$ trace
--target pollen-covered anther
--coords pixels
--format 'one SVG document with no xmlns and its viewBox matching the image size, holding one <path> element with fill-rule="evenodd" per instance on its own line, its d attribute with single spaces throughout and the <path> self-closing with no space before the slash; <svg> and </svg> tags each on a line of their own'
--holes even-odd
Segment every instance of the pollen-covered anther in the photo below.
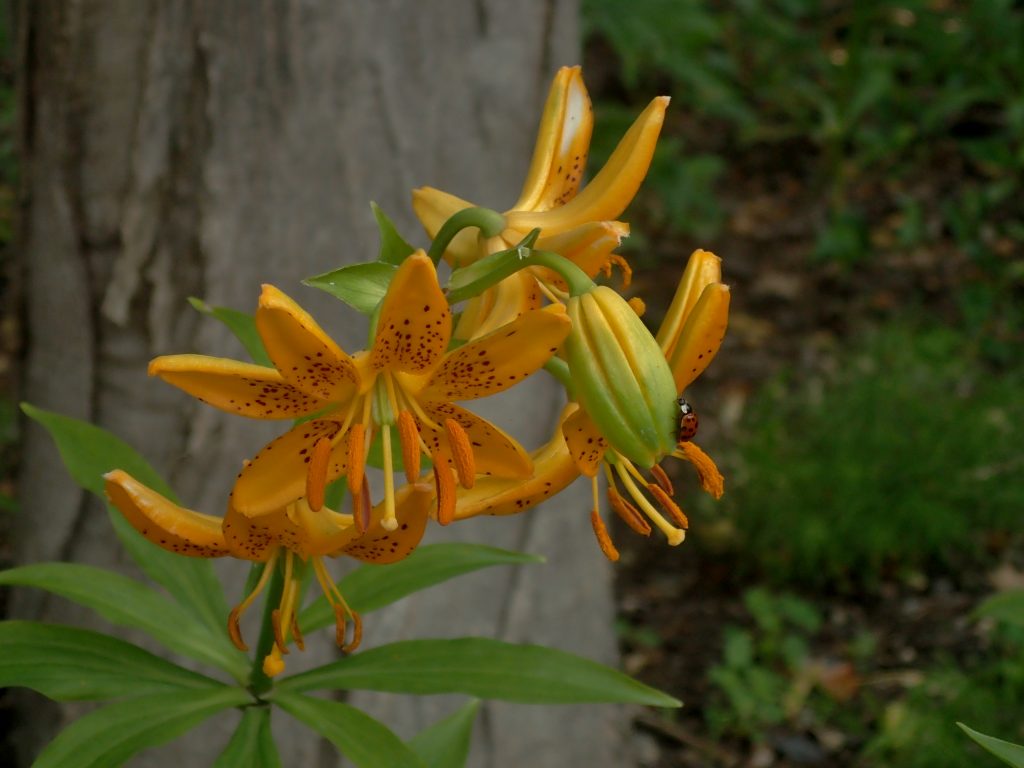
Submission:
<svg viewBox="0 0 1024 768">
<path fill-rule="evenodd" d="M 304 638 L 300 628 L 297 615 L 293 613 L 291 621 L 291 631 L 296 645 L 300 651 L 305 651 Z"/>
<path fill-rule="evenodd" d="M 357 531 L 360 535 L 364 534 L 369 527 L 371 519 L 372 507 L 372 501 L 369 486 L 364 473 L 361 479 L 358 492 L 352 493 L 353 515 L 353 520 Z"/>
<path fill-rule="evenodd" d="M 275 640 L 275 644 L 281 654 L 286 656 L 289 652 L 281 625 L 281 613 L 280 609 L 273 609 L 271 617 L 271 622 Z"/>
<path fill-rule="evenodd" d="M 319 512 L 324 507 L 328 468 L 331 451 L 331 444 L 329 438 L 321 437 L 314 446 L 308 468 L 306 484 L 306 497 L 309 507 L 315 512 Z"/>
<path fill-rule="evenodd" d="M 638 317 L 642 317 L 646 312 L 646 303 L 639 297 L 632 297 L 626 301 L 632 310 L 635 312 Z"/>
<path fill-rule="evenodd" d="M 249 649 L 242 636 L 240 626 L 241 606 L 237 606 L 230 611 L 227 623 L 228 634 L 233 644 L 242 652 L 248 652 Z"/>
<path fill-rule="evenodd" d="M 421 453 L 419 432 L 414 418 L 408 410 L 401 410 L 397 418 L 397 427 L 402 454 L 403 466 L 408 483 L 414 483 L 418 480 L 420 472 L 420 459 Z"/>
<path fill-rule="evenodd" d="M 652 531 L 651 525 L 632 504 L 622 497 L 612 486 L 608 488 L 608 498 L 613 510 L 633 531 L 641 535 L 649 536 Z"/>
<path fill-rule="evenodd" d="M 667 474 L 660 465 L 655 464 L 650 469 L 652 475 L 655 479 L 658 485 L 670 496 L 674 496 L 674 488 Z"/>
<path fill-rule="evenodd" d="M 444 424 L 460 485 L 464 488 L 469 489 L 473 487 L 476 472 L 475 463 L 471 442 L 464 428 L 455 419 L 447 418 Z"/>
<path fill-rule="evenodd" d="M 446 526 L 454 520 L 456 496 L 455 479 L 452 470 L 439 454 L 434 453 L 432 457 L 434 468 L 435 486 L 437 501 L 437 519 L 439 524 Z"/>
<path fill-rule="evenodd" d="M 358 423 L 351 426 L 348 435 L 348 462 L 347 477 L 349 490 L 355 497 L 361 492 L 365 472 L 365 460 L 366 456 L 365 439 L 366 432 L 364 423 Z"/>
<path fill-rule="evenodd" d="M 673 455 L 689 462 L 695 467 L 703 490 L 716 499 L 720 499 L 724 492 L 724 479 L 713 460 L 695 444 L 691 441 L 678 443 Z"/>
<path fill-rule="evenodd" d="M 363 629 L 361 616 L 355 612 L 351 612 L 351 616 L 353 627 L 352 637 L 351 641 L 346 644 L 341 646 L 341 651 L 346 654 L 350 654 L 357 650 L 361 643 Z"/>
<path fill-rule="evenodd" d="M 339 648 L 345 648 L 346 636 L 347 616 L 343 605 L 331 603 L 335 616 L 335 624 L 336 634 L 335 638 L 336 644 Z"/>
<path fill-rule="evenodd" d="M 610 254 L 603 270 L 606 276 L 611 277 L 612 266 L 616 266 L 622 271 L 622 288 L 628 287 L 631 283 L 633 270 L 625 259 L 620 255 L 612 253 Z"/>
<path fill-rule="evenodd" d="M 688 529 L 689 525 L 688 519 L 681 509 L 667 493 L 659 486 L 655 484 L 648 484 L 648 490 L 657 501 L 664 511 L 675 521 L 677 525 L 684 529 Z"/>
<path fill-rule="evenodd" d="M 618 561 L 620 556 L 618 551 L 611 540 L 610 536 L 604 523 L 598 511 L 595 509 L 591 511 L 591 524 L 601 551 L 609 561 L 614 562 Z"/>
</svg>

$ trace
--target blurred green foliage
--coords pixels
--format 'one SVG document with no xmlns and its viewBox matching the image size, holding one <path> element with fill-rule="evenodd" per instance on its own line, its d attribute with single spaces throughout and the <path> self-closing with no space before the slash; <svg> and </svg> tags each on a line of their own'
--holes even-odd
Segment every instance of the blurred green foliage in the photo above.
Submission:
<svg viewBox="0 0 1024 768">
<path fill-rule="evenodd" d="M 1024 424 L 1024 403 L 1019 396 L 1024 378 L 1024 361 L 993 376 L 964 336 L 949 329 L 902 324 L 877 331 L 840 360 L 832 380 L 795 385 L 786 377 L 767 387 L 748 408 L 747 438 L 738 446 L 740 462 L 726 497 L 750 567 L 777 581 L 833 591 L 877 586 L 882 579 L 919 569 L 963 564 L 973 555 L 983 555 L 984 533 L 992 531 L 1019 531 L 1024 488 L 1021 482 L 1020 425 Z"/>
<path fill-rule="evenodd" d="M 666 0 L 583 0 L 583 14 L 588 44 L 615 53 L 620 102 L 641 101 L 655 91 L 673 96 L 673 114 L 684 130 L 670 129 L 651 170 L 652 197 L 663 200 L 662 219 L 675 231 L 707 239 L 725 219 L 715 195 L 724 177 L 724 165 L 754 146 L 792 159 L 791 167 L 827 202 L 815 252 L 819 258 L 854 263 L 869 255 L 868 221 L 861 197 L 850 194 L 863 179 L 884 180 L 888 204 L 897 209 L 939 206 L 943 223 L 941 232 L 907 229 L 905 245 L 950 236 L 973 257 L 990 256 L 1024 242 L 1024 214 L 1018 202 L 1024 165 L 1024 6 L 1013 0 L 904 0 L 900 1 L 735 0 L 715 3 Z M 615 109 L 600 103 L 595 155 L 601 155 L 605 135 L 622 135 Z M 923 188 L 919 181 L 930 174 L 940 189 Z M 866 195 L 877 206 L 877 194 Z"/>
</svg>

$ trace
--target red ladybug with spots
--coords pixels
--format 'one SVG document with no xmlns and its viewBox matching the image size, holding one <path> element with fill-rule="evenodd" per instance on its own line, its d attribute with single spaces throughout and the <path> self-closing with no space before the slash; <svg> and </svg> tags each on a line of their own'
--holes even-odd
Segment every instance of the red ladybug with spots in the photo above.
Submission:
<svg viewBox="0 0 1024 768">
<path fill-rule="evenodd" d="M 692 407 L 683 397 L 679 397 L 677 401 L 680 409 L 680 420 L 678 428 L 678 442 L 684 442 L 692 440 L 695 436 L 697 432 L 699 423 L 697 415 Z"/>
</svg>

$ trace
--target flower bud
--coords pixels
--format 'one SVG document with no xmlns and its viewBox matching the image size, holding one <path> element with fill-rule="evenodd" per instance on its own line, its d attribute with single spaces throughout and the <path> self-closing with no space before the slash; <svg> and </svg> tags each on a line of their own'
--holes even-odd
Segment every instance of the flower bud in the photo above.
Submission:
<svg viewBox="0 0 1024 768">
<path fill-rule="evenodd" d="M 675 448 L 675 389 L 672 373 L 661 349 L 632 307 L 611 288 L 600 286 L 570 299 L 566 307 L 573 326 L 564 346 L 576 397 L 613 449 L 637 465 L 648 468 Z"/>
</svg>

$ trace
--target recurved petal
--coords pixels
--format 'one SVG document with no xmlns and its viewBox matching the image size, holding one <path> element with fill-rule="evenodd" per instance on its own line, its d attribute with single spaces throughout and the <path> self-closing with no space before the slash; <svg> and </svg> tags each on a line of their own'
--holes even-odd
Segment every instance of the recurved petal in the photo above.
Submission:
<svg viewBox="0 0 1024 768">
<path fill-rule="evenodd" d="M 452 418 L 463 428 L 467 435 L 473 452 L 476 473 L 482 475 L 493 475 L 501 477 L 523 478 L 529 476 L 533 466 L 530 457 L 518 443 L 494 424 L 452 403 L 428 403 L 423 404 L 427 415 L 440 429 L 435 429 L 417 418 L 417 425 L 431 455 L 437 454 L 455 470 L 455 463 L 444 427 L 445 419 Z"/>
<path fill-rule="evenodd" d="M 584 172 L 593 126 L 593 113 L 590 99 L 579 66 L 561 68 L 553 80 L 541 120 L 531 164 L 520 198 L 512 210 L 542 211 L 564 204 L 575 195 Z"/>
<path fill-rule="evenodd" d="M 650 165 L 669 101 L 669 97 L 656 97 L 635 121 L 598 175 L 571 200 L 562 206 L 543 212 L 512 211 L 507 214 L 507 223 L 510 228 L 526 232 L 538 227 L 547 235 L 560 233 L 590 221 L 614 220 L 623 212 L 637 192 Z"/>
<path fill-rule="evenodd" d="M 603 458 L 609 446 L 607 440 L 602 436 L 594 423 L 583 409 L 578 409 L 562 422 L 562 433 L 570 454 L 580 473 L 592 478 L 598 473 Z"/>
<path fill-rule="evenodd" d="M 257 328 L 272 361 L 284 379 L 309 396 L 328 402 L 340 402 L 348 399 L 358 388 L 359 376 L 352 359 L 325 333 L 311 316 L 291 299 L 272 285 L 264 285 L 255 319 Z"/>
<path fill-rule="evenodd" d="M 680 336 L 683 326 L 707 285 L 721 281 L 721 259 L 709 251 L 698 249 L 691 254 L 672 301 L 656 336 L 656 340 L 667 358 L 671 357 Z"/>
<path fill-rule="evenodd" d="M 412 373 L 423 373 L 438 364 L 447 348 L 451 335 L 451 313 L 446 299 L 438 283 L 435 266 L 423 251 L 419 250 L 405 259 L 395 274 L 383 300 L 377 326 L 377 330 L 370 356 L 370 365 L 377 370 L 385 368 Z"/>
<path fill-rule="evenodd" d="M 227 359 L 191 354 L 157 357 L 149 363 L 149 374 L 157 376 L 203 402 L 225 411 L 254 418 L 267 419 L 295 418 L 315 411 L 324 404 L 285 381 L 276 369 Z"/>
<path fill-rule="evenodd" d="M 164 549 L 178 554 L 195 557 L 218 557 L 228 554 L 228 549 L 222 529 L 222 520 L 181 507 L 139 482 L 122 470 L 114 470 L 105 475 L 105 491 L 108 498 L 138 532 L 148 540 Z"/>
<path fill-rule="evenodd" d="M 322 437 L 331 441 L 331 450 L 327 465 L 327 483 L 344 474 L 347 467 L 348 446 L 346 436 L 340 434 L 341 424 L 328 420 L 314 420 L 299 425 L 266 445 L 243 469 L 239 475 L 232 493 L 232 502 L 238 511 L 248 517 L 258 517 L 278 511 L 305 495 L 308 469 L 314 445 Z"/>
<path fill-rule="evenodd" d="M 532 454 L 534 470 L 528 479 L 511 479 L 491 477 L 479 479 L 472 489 L 458 489 L 455 519 L 464 519 L 480 515 L 508 515 L 522 512 L 554 496 L 579 477 L 580 473 L 570 454 L 559 426 L 550 441 Z M 571 404 L 563 414 L 571 413 L 575 405 Z"/>
<path fill-rule="evenodd" d="M 333 554 L 344 554 L 363 561 L 384 564 L 396 562 L 410 555 L 422 538 L 433 502 L 432 486 L 422 485 L 409 485 L 399 490 L 396 495 L 396 517 L 398 524 L 396 530 L 388 531 L 381 524 L 384 514 L 384 503 L 377 505 L 373 511 L 370 524 L 365 534 Z"/>
<path fill-rule="evenodd" d="M 536 244 L 537 249 L 555 252 L 573 262 L 592 278 L 609 263 L 611 253 L 620 245 L 622 240 L 629 235 L 629 224 L 617 221 L 593 221 L 559 234 L 539 238 Z"/>
<path fill-rule="evenodd" d="M 727 329 L 730 294 L 728 286 L 717 282 L 705 287 L 689 315 L 681 331 L 676 345 L 668 360 L 673 376 L 677 392 L 683 392 L 708 366 L 720 347 Z"/>
<path fill-rule="evenodd" d="M 561 304 L 528 312 L 485 336 L 470 342 L 446 355 L 422 394 L 423 399 L 429 401 L 469 400 L 487 396 L 504 390 L 523 380 L 541 367 L 557 350 L 571 329 L 571 324 Z"/>
<path fill-rule="evenodd" d="M 432 187 L 422 187 L 413 191 L 413 209 L 430 238 L 435 238 L 442 225 L 453 215 L 464 209 L 474 207 L 472 203 Z M 450 243 L 445 253 L 445 260 L 450 264 L 468 265 L 484 254 L 478 246 L 478 232 L 472 228 L 468 228 L 458 233 Z"/>
</svg>

